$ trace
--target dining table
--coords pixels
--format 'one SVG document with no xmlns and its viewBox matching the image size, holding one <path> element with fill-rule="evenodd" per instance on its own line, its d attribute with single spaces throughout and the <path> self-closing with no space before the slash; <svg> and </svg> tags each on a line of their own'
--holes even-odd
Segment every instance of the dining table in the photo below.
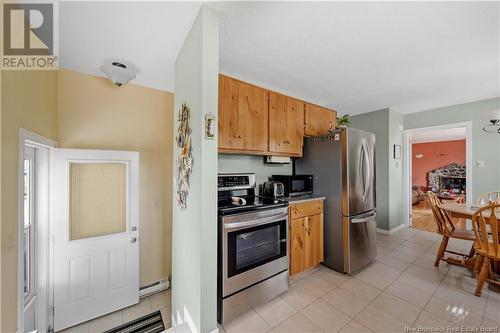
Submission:
<svg viewBox="0 0 500 333">
<path fill-rule="evenodd" d="M 457 218 L 461 218 L 471 220 L 474 213 L 478 208 L 466 203 L 446 202 L 438 206 L 442 210 L 447 212 L 451 217 Z M 472 268 L 477 258 L 474 256 L 465 261 L 465 265 Z M 459 264 L 459 260 L 452 258 L 447 258 L 447 262 L 455 264 Z M 487 210 L 483 212 L 483 217 L 489 217 L 490 211 Z M 500 220 L 500 211 L 495 211 L 496 218 Z M 498 274 L 500 271 L 500 265 L 497 265 L 495 270 Z M 470 230 L 472 229 L 472 223 L 470 223 L 470 228 L 466 228 Z M 471 252 L 472 254 L 473 249 L 472 247 Z"/>
<path fill-rule="evenodd" d="M 447 202 L 440 205 L 439 204 L 439 208 L 449 213 L 451 217 L 469 219 L 467 220 L 472 220 L 472 216 L 477 209 L 478 208 L 466 203 Z M 490 212 L 488 210 L 483 213 L 484 217 L 489 217 Z M 500 219 L 500 211 L 496 211 L 495 215 Z"/>
</svg>

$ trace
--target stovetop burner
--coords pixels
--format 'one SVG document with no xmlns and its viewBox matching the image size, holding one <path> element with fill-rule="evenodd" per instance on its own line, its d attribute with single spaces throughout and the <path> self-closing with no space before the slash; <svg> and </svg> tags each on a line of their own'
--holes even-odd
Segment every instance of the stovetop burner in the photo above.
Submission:
<svg viewBox="0 0 500 333">
<path fill-rule="evenodd" d="M 223 215 L 240 213 L 254 210 L 269 209 L 279 207 L 288 206 L 287 202 L 281 200 L 259 196 L 255 192 L 255 174 L 220 174 L 218 178 L 218 206 L 219 214 Z"/>
<path fill-rule="evenodd" d="M 267 209 L 279 207 L 284 207 L 288 205 L 288 203 L 284 201 L 272 198 L 268 198 L 259 196 L 241 196 L 247 202 L 243 203 L 237 203 L 230 197 L 219 199 L 218 204 L 218 208 L 219 212 L 223 215 L 232 214 L 254 210 Z"/>
</svg>

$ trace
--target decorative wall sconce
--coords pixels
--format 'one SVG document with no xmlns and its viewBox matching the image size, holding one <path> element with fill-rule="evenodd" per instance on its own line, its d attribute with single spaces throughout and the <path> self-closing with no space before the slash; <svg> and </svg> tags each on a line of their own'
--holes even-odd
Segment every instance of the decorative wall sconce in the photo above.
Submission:
<svg viewBox="0 0 500 333">
<path fill-rule="evenodd" d="M 422 154 L 415 154 L 415 158 L 417 159 L 421 159 L 425 156 Z"/>
<path fill-rule="evenodd" d="M 494 119 L 490 120 L 490 122 L 491 123 L 483 127 L 483 131 L 487 133 L 496 133 L 500 134 L 500 119 Z"/>
</svg>

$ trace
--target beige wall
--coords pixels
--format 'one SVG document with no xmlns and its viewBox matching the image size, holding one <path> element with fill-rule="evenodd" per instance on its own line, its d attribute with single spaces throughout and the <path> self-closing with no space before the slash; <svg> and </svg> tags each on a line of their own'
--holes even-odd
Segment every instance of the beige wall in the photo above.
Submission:
<svg viewBox="0 0 500 333">
<path fill-rule="evenodd" d="M 23 128 L 58 141 L 62 147 L 125 150 L 140 151 L 140 261 L 140 281 L 142 285 L 171 275 L 171 259 L 172 145 L 173 94 L 131 84 L 118 88 L 105 79 L 65 70 L 59 71 L 1 71 L 1 179 L 1 224 L 0 253 L 1 257 L 0 322 L 0 332 L 5 333 L 15 332 L 17 324 L 18 212 L 18 160 L 19 128 Z"/>
<path fill-rule="evenodd" d="M 57 83 L 57 73 L 53 71 L 3 71 L 1 78 L 1 172 L 1 261 L 1 323 L 0 332 L 5 333 L 15 332 L 17 325 L 18 237 L 18 162 L 19 128 L 24 128 L 49 138 L 57 139 L 57 101 L 56 97 Z"/>
<path fill-rule="evenodd" d="M 120 87 L 114 86 L 109 80 L 66 70 L 60 70 L 58 74 L 58 139 L 60 147 L 71 148 L 130 150 L 140 151 L 140 284 L 143 285 L 171 275 L 171 213 L 172 191 L 172 126 L 173 94 L 162 91 L 130 84 Z"/>
</svg>

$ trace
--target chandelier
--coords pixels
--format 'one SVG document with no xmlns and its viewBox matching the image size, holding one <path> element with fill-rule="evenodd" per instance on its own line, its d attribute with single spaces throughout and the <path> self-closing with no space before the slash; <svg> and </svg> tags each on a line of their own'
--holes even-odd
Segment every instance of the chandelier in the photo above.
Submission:
<svg viewBox="0 0 500 333">
<path fill-rule="evenodd" d="M 490 120 L 490 122 L 491 123 L 483 127 L 484 132 L 489 133 L 496 133 L 500 134 L 500 119 L 494 119 Z"/>
</svg>

